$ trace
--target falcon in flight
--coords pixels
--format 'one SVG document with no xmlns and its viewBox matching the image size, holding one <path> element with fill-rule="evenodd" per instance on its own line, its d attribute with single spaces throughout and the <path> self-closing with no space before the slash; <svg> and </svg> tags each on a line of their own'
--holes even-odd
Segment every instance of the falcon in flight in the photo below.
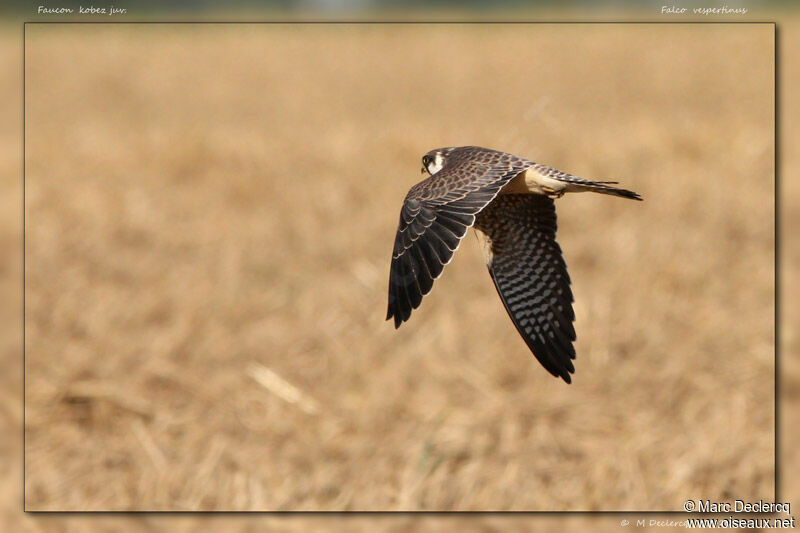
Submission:
<svg viewBox="0 0 800 533">
<path fill-rule="evenodd" d="M 475 146 L 440 148 L 429 152 L 422 157 L 422 172 L 430 175 L 411 188 L 403 203 L 391 261 L 387 320 L 394 318 L 395 329 L 406 321 L 450 261 L 468 229 L 473 226 L 483 245 L 487 266 L 498 293 L 514 325 L 536 358 L 552 374 L 570 384 L 575 354 L 571 283 L 560 248 L 556 241 L 556 217 L 554 201 L 565 193 L 589 191 L 638 200 L 643 200 L 637 193 L 612 186 L 615 182 L 586 180 L 508 153 Z"/>
</svg>

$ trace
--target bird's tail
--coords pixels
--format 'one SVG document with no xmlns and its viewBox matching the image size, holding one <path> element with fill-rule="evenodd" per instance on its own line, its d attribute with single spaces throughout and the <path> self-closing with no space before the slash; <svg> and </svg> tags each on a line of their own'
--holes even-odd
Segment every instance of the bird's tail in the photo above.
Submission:
<svg viewBox="0 0 800 533">
<path fill-rule="evenodd" d="M 552 190 L 558 197 L 565 192 L 582 192 L 587 191 L 594 192 L 638 200 L 643 200 L 641 196 L 636 192 L 625 189 L 614 187 L 619 182 L 613 181 L 594 181 L 575 176 L 542 164 L 535 164 L 531 167 L 542 180 L 534 180 Z M 557 182 L 561 182 L 563 185 L 548 184 L 546 180 L 553 180 Z M 540 183 L 543 179 L 544 183 Z"/>
<path fill-rule="evenodd" d="M 616 184 L 619 182 L 613 181 L 598 181 L 582 180 L 579 182 L 574 182 L 571 184 L 575 190 L 581 190 L 616 196 L 642 201 L 643 199 L 639 194 L 633 191 L 612 186 L 611 184 Z"/>
</svg>

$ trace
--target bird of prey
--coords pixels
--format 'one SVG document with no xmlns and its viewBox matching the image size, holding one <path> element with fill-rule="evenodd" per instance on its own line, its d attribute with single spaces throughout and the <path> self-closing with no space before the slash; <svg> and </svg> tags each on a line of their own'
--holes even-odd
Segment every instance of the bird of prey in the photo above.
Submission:
<svg viewBox="0 0 800 533">
<path fill-rule="evenodd" d="M 565 193 L 589 191 L 642 201 L 639 193 L 615 187 L 613 181 L 590 181 L 508 153 L 475 146 L 436 148 L 422 157 L 422 172 L 430 175 L 411 188 L 403 203 L 391 261 L 387 320 L 394 318 L 395 329 L 406 321 L 450 261 L 468 229 L 474 226 L 482 243 L 489 272 L 498 293 L 513 323 L 533 354 L 550 373 L 570 384 L 575 354 L 571 283 L 560 248 L 556 241 L 556 217 L 554 201 Z"/>
</svg>

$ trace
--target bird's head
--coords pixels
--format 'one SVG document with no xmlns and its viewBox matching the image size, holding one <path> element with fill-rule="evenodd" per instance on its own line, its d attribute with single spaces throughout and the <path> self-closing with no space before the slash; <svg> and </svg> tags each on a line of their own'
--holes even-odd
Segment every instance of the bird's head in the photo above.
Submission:
<svg viewBox="0 0 800 533">
<path fill-rule="evenodd" d="M 422 157 L 422 163 L 423 165 L 421 171 L 423 173 L 427 172 L 428 174 L 432 175 L 440 171 L 446 162 L 447 156 L 453 148 L 438 148 L 440 149 L 431 150 Z"/>
</svg>

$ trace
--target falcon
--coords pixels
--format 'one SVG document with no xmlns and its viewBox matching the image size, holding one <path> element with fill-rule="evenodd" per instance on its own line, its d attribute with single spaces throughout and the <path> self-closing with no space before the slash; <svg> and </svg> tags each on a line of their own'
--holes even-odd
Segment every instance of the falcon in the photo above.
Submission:
<svg viewBox="0 0 800 533">
<path fill-rule="evenodd" d="M 390 268 L 387 320 L 394 318 L 395 329 L 408 320 L 452 258 L 467 230 L 473 226 L 482 244 L 487 266 L 496 289 L 514 325 L 537 360 L 553 375 L 569 383 L 575 370 L 572 360 L 576 358 L 573 301 L 570 278 L 556 238 L 557 227 L 554 200 L 569 192 L 594 192 L 642 201 L 640 194 L 613 186 L 615 181 L 590 181 L 505 152 L 474 146 L 436 148 L 422 157 L 422 172 L 430 174 L 427 178 L 411 187 L 402 205 Z"/>
</svg>

